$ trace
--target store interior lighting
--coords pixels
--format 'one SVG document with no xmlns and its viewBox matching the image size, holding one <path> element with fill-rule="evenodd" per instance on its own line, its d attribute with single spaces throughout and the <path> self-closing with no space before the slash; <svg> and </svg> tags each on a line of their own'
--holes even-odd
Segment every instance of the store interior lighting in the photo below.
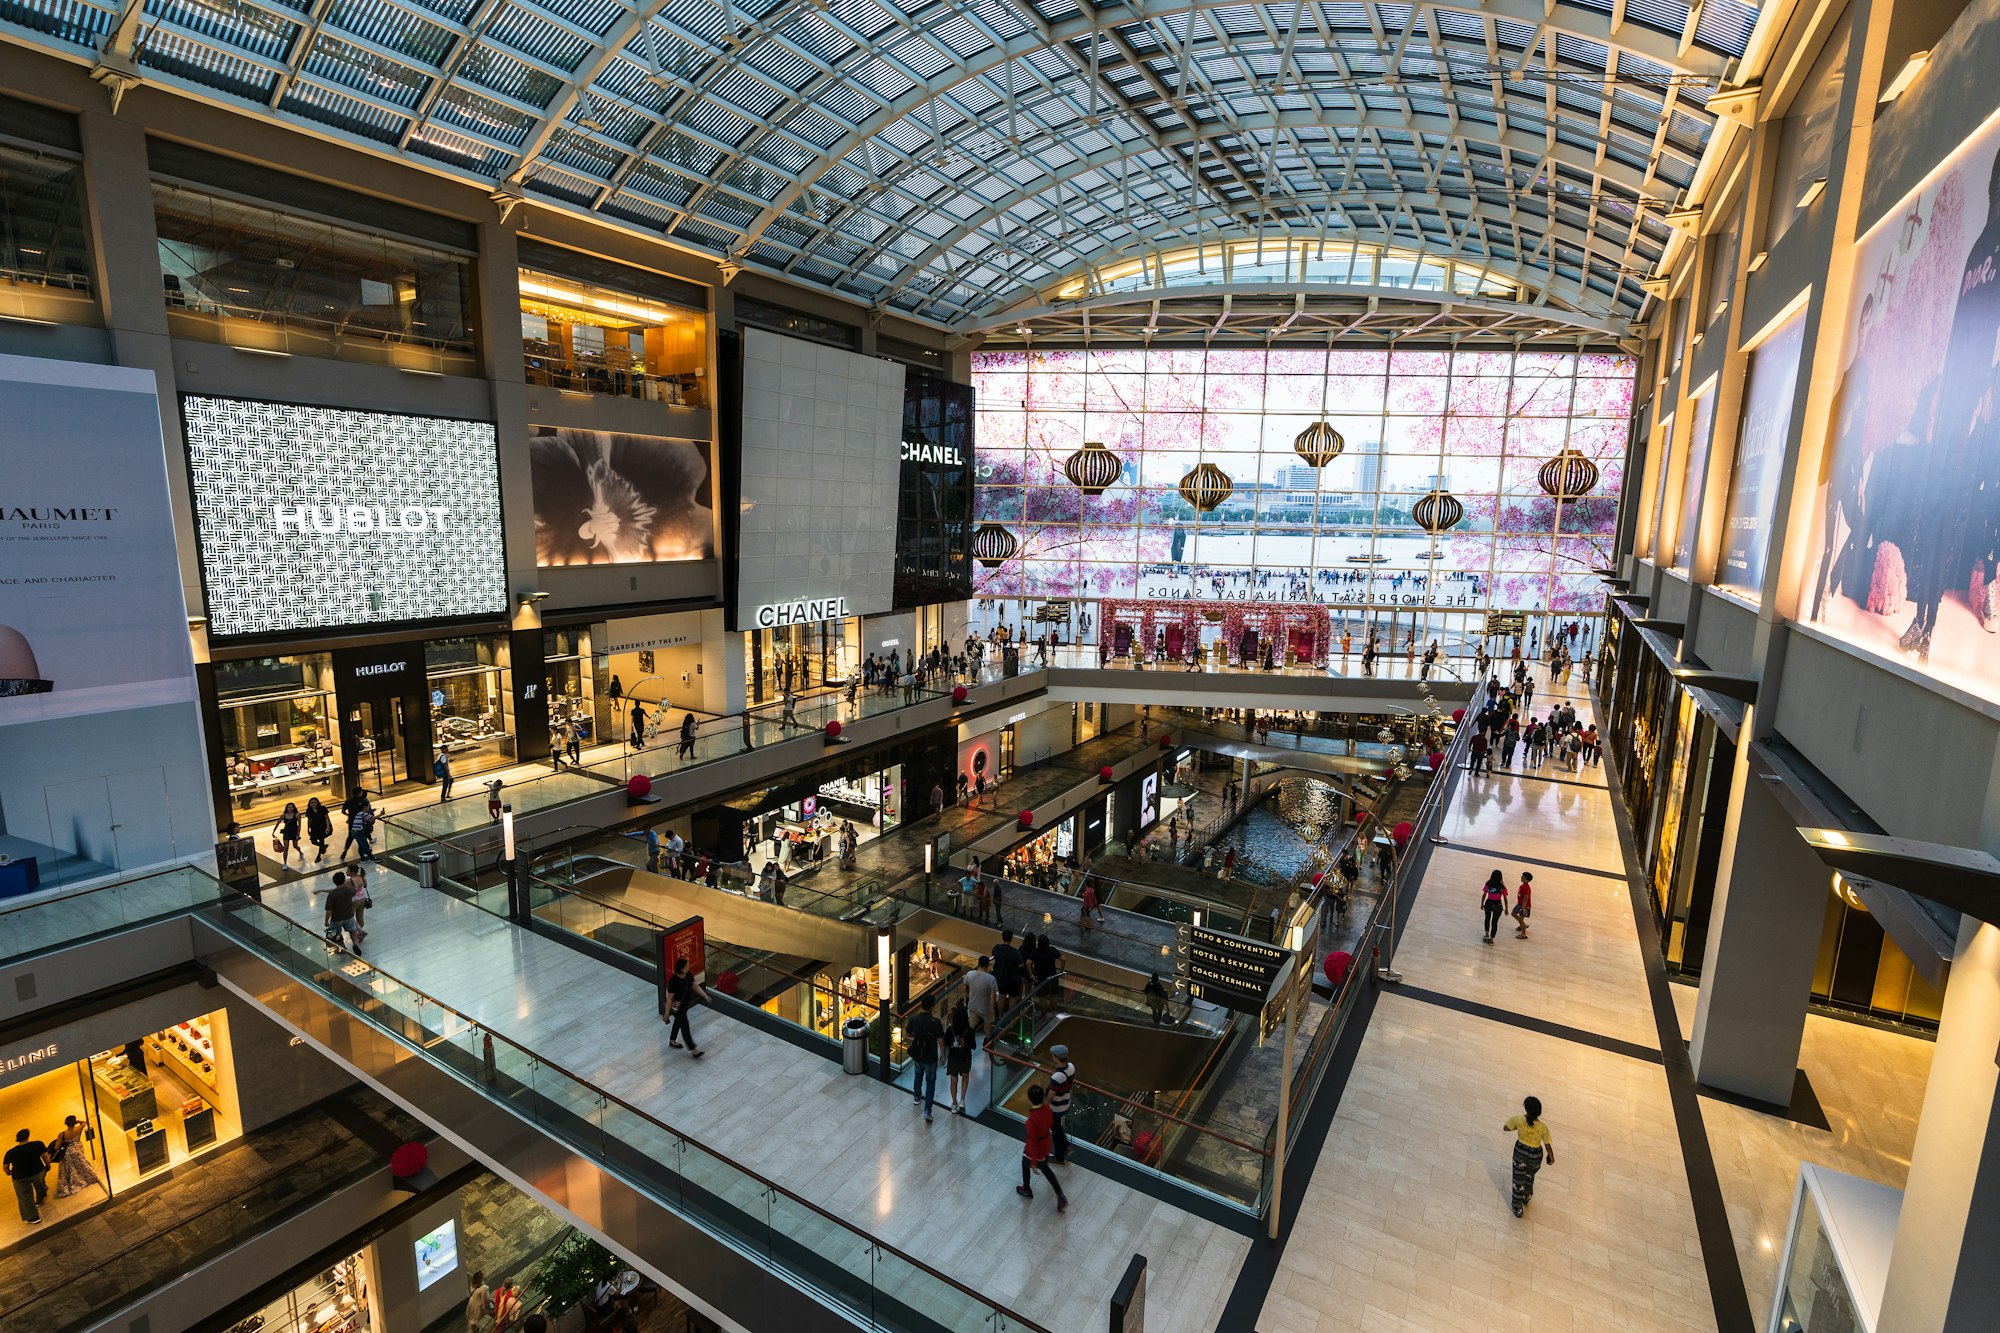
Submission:
<svg viewBox="0 0 2000 1333">
<path fill-rule="evenodd" d="M 563 322 L 582 322 L 608 327 L 659 326 L 689 316 L 691 312 L 629 296 L 614 294 L 538 274 L 523 272 L 519 281 L 523 309 Z"/>
</svg>

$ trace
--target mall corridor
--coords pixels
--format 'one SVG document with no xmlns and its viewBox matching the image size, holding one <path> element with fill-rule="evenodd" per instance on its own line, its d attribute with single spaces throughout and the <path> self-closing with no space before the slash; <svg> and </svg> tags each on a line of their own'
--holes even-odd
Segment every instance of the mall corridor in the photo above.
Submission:
<svg viewBox="0 0 2000 1333">
<path fill-rule="evenodd" d="M 1810 1016 L 1802 1063 L 1831 1128 L 1819 1128 L 1701 1094 L 1692 1081 L 1679 1013 L 1691 1019 L 1695 990 L 1666 982 L 1649 907 L 1628 875 L 1631 843 L 1601 767 L 1526 766 L 1525 751 L 1492 776 L 1460 773 L 1395 957 L 1403 982 L 1381 988 L 1257 1319 L 1259 1333 L 1330 1333 L 1334 1330 L 1747 1330 L 1764 1326 L 1798 1163 L 1813 1161 L 1900 1185 L 1907 1169 L 1932 1044 L 1857 1024 Z M 1508 1214 L 1510 1135 L 1499 1128 L 1529 1094 L 1542 1098 L 1557 1160 L 1542 1170 L 1524 1220 Z M 1523 871 L 1534 874 L 1530 934 L 1520 940 L 1508 919 L 1492 945 L 1483 944 L 1478 889 L 1492 868 L 1503 870 L 1511 894 Z M 1536 712 L 1563 697 L 1588 721 L 1595 705 L 1576 680 L 1536 691 Z"/>
</svg>

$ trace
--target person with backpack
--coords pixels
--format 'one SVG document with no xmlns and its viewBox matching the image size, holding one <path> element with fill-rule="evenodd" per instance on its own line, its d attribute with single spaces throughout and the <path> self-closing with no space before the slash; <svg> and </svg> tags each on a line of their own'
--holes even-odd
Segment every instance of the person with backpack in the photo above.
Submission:
<svg viewBox="0 0 2000 1333">
<path fill-rule="evenodd" d="M 913 1071 L 913 1107 L 922 1109 L 926 1124 L 931 1123 L 934 1104 L 941 1044 L 946 1035 L 944 1027 L 934 1015 L 934 998 L 926 994 L 918 1002 L 918 1011 L 908 1021 L 904 1034 L 904 1043 Z"/>
<path fill-rule="evenodd" d="M 441 805 L 450 799 L 454 781 L 454 777 L 448 756 L 445 751 L 439 749 L 434 760 L 433 771 L 438 781 L 440 790 L 439 801 Z"/>
<path fill-rule="evenodd" d="M 1517 924 L 1517 938 L 1526 938 L 1528 934 L 1528 924 L 1531 913 L 1532 873 L 1522 872 L 1520 882 L 1515 892 L 1515 898 L 1512 915 Z"/>
<path fill-rule="evenodd" d="M 361 859 L 373 860 L 372 835 L 375 819 L 375 815 L 365 793 L 358 793 L 342 807 L 348 811 L 349 820 L 346 839 L 337 859 L 346 860 L 350 850 L 359 847 Z"/>
<path fill-rule="evenodd" d="M 1507 892 L 1502 872 L 1495 868 L 1481 889 L 1481 906 L 1484 919 L 1483 943 L 1490 944 L 1494 942 L 1500 921 L 1507 908 Z"/>
<path fill-rule="evenodd" d="M 1538 1097 L 1528 1096 L 1523 1100 L 1523 1112 L 1503 1122 L 1502 1131 L 1515 1134 L 1511 1168 L 1511 1211 L 1515 1217 L 1522 1217 L 1526 1206 L 1532 1197 L 1535 1177 L 1543 1164 L 1553 1165 L 1554 1159 L 1551 1130 L 1542 1118 L 1543 1109 Z"/>
<path fill-rule="evenodd" d="M 967 1115 L 965 1101 L 968 1092 L 971 1058 L 976 1042 L 967 1005 L 962 1001 L 954 1006 L 944 1030 L 943 1046 L 950 1104 L 953 1114 Z"/>
<path fill-rule="evenodd" d="M 670 1034 L 670 1046 L 677 1048 L 685 1047 L 695 1059 L 701 1058 L 704 1053 L 697 1047 L 689 1022 L 689 1013 L 694 1004 L 708 1000 L 707 993 L 690 969 L 689 960 L 684 957 L 676 960 L 673 974 L 668 983 L 668 992 L 671 1011 Z"/>
</svg>

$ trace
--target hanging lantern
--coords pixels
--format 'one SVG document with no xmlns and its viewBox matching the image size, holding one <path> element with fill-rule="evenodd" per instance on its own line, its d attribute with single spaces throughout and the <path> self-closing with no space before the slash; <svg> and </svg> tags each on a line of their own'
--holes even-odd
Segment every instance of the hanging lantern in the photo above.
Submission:
<svg viewBox="0 0 2000 1333">
<path fill-rule="evenodd" d="M 1546 494 L 1559 501 L 1575 501 L 1589 494 L 1599 481 L 1599 470 L 1583 453 L 1573 448 L 1565 448 L 1554 458 L 1543 465 L 1538 474 L 1539 484 Z"/>
<path fill-rule="evenodd" d="M 1203 462 L 1180 480 L 1178 490 L 1183 499 L 1199 513 L 1213 512 L 1233 493 L 1233 481 L 1214 463 Z"/>
<path fill-rule="evenodd" d="M 989 522 L 981 525 L 974 533 L 971 544 L 972 555 L 986 568 L 997 568 L 1013 556 L 1018 549 L 1018 540 L 1010 531 L 1001 525 Z"/>
<path fill-rule="evenodd" d="M 1310 425 L 1296 437 L 1293 446 L 1296 453 L 1311 466 L 1319 468 L 1341 455 L 1345 446 L 1344 438 L 1325 419 Z"/>
<path fill-rule="evenodd" d="M 1122 460 L 1099 441 L 1087 441 L 1082 448 L 1068 457 L 1064 469 L 1066 475 L 1086 496 L 1097 496 L 1116 482 L 1122 472 Z"/>
<path fill-rule="evenodd" d="M 1464 516 L 1464 506 L 1446 490 L 1434 489 L 1417 501 L 1410 512 L 1413 521 L 1432 536 L 1436 536 L 1456 526 Z"/>
</svg>

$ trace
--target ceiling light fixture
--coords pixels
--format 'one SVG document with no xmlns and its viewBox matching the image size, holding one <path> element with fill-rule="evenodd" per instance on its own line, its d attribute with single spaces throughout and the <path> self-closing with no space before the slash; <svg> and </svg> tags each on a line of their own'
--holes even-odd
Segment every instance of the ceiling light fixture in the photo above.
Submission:
<svg viewBox="0 0 2000 1333">
<path fill-rule="evenodd" d="M 249 354 L 270 357 L 288 359 L 293 355 L 288 351 L 243 345 L 229 344 L 233 350 Z"/>
<path fill-rule="evenodd" d="M 42 327 L 58 327 L 57 321 L 22 315 L 0 313 L 0 320 L 9 323 Z"/>
<path fill-rule="evenodd" d="M 1895 102 L 1909 88 L 1929 62 L 1932 52 L 1927 49 L 1910 54 L 1898 72 L 1882 91 L 1878 100 L 1879 105 Z"/>
</svg>

